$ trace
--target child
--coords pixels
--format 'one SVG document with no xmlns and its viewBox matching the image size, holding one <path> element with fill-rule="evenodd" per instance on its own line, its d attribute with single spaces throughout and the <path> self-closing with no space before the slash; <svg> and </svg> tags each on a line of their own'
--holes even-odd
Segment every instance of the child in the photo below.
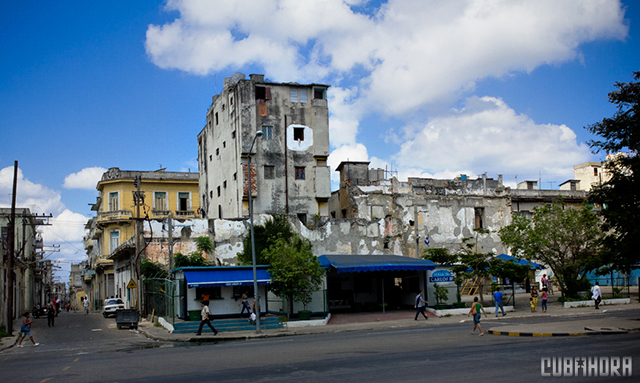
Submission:
<svg viewBox="0 0 640 383">
<path fill-rule="evenodd" d="M 21 330 L 22 334 L 19 342 L 18 347 L 23 347 L 22 344 L 23 339 L 28 336 L 32 342 L 34 346 L 38 346 L 40 344 L 35 342 L 32 335 L 30 331 L 31 324 L 30 317 L 30 312 L 26 312 L 22 315 L 24 316 L 23 323 L 21 327 Z"/>
<path fill-rule="evenodd" d="M 547 310 L 547 290 L 546 288 L 542 290 L 542 303 L 541 305 L 542 311 L 544 314 Z"/>
<path fill-rule="evenodd" d="M 531 312 L 536 312 L 536 303 L 535 305 L 534 301 L 532 297 L 530 297 L 530 300 Z"/>
</svg>

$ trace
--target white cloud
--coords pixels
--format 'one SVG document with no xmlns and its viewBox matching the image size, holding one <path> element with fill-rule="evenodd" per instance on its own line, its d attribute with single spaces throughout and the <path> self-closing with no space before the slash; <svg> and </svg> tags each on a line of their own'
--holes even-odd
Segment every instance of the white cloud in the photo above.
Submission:
<svg viewBox="0 0 640 383">
<path fill-rule="evenodd" d="M 46 243 L 73 243 L 78 244 L 82 250 L 82 242 L 85 232 L 84 227 L 88 220 L 83 214 L 74 213 L 67 209 L 66 208 L 63 212 L 49 220 L 50 226 L 42 226 L 41 230 L 45 239 Z"/>
<path fill-rule="evenodd" d="M 513 72 L 530 71 L 541 65 L 563 62 L 577 58 L 579 44 L 603 38 L 625 38 L 628 28 L 624 23 L 622 5 L 616 0 L 588 1 L 531 1 L 527 0 L 479 1 L 395 0 L 383 3 L 376 15 L 367 15 L 356 12 L 347 3 L 340 0 L 256 0 L 207 2 L 190 0 L 170 0 L 165 8 L 181 13 L 178 19 L 163 25 L 150 25 L 147 30 L 146 51 L 151 60 L 161 68 L 181 70 L 201 75 L 223 70 L 234 70 L 254 63 L 263 68 L 270 78 L 283 81 L 324 79 L 340 81 L 345 77 L 360 84 L 354 91 L 360 94 L 358 106 L 361 110 L 384 104 L 382 111 L 396 116 L 427 104 L 453 98 L 461 92 L 473 88 L 476 81 L 489 77 L 501 77 Z"/>
<path fill-rule="evenodd" d="M 491 173 L 536 174 L 541 171 L 548 175 L 571 178 L 572 165 L 586 161 L 590 158 L 588 146 L 577 143 L 575 133 L 565 125 L 537 124 L 524 114 L 518 114 L 500 99 L 491 97 L 469 98 L 463 110 L 454 110 L 448 115 L 435 118 L 431 120 L 403 144 L 395 159 L 400 168 L 417 169 L 423 172 L 436 172 L 453 175 L 464 174 L 472 176 L 486 171 Z M 475 170 L 475 174 L 470 169 Z"/>
<path fill-rule="evenodd" d="M 32 213 L 47 214 L 51 213 L 56 214 L 64 210 L 64 205 L 61 201 L 61 195 L 57 192 L 39 184 L 34 183 L 25 178 L 21 169 L 18 169 L 17 182 L 16 206 L 22 208 L 29 208 Z M 11 207 L 11 198 L 13 191 L 13 183 L 14 167 L 7 167 L 0 170 L 0 207 Z"/>
<path fill-rule="evenodd" d="M 80 172 L 70 174 L 66 176 L 64 180 L 63 187 L 67 189 L 74 189 L 95 190 L 97 184 L 100 180 L 102 176 L 107 170 L 107 169 L 100 167 L 90 167 L 82 169 Z"/>
</svg>

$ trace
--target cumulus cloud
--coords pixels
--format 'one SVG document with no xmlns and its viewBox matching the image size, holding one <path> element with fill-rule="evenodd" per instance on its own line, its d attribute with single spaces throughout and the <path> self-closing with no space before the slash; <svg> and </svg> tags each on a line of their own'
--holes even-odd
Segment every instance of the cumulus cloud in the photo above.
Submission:
<svg viewBox="0 0 640 383">
<path fill-rule="evenodd" d="M 465 109 L 415 122 L 427 110 L 446 110 L 451 103 L 472 94 L 477 82 L 489 78 L 502 78 L 518 73 L 528 73 L 543 65 L 558 64 L 581 58 L 579 47 L 584 43 L 604 39 L 624 39 L 628 32 L 622 5 L 618 0 L 581 1 L 563 0 L 504 0 L 452 1 L 430 0 L 389 0 L 379 4 L 363 0 L 246 0 L 226 1 L 168 0 L 166 10 L 180 14 L 173 20 L 162 25 L 148 25 L 145 44 L 147 56 L 156 66 L 202 75 L 224 71 L 231 72 L 252 66 L 260 68 L 274 81 L 322 82 L 334 85 L 329 93 L 331 142 L 333 151 L 328 162 L 333 169 L 343 160 L 369 160 L 367 148 L 357 141 L 362 120 L 377 113 L 405 123 L 404 132 L 386 135 L 402 149 L 394 158 L 379 161 L 382 165 L 394 161 L 400 171 L 399 176 L 453 176 L 460 173 L 479 174 L 487 171 L 519 173 L 543 171 L 568 177 L 572 165 L 588 158 L 588 148 L 578 144 L 571 129 L 563 125 L 540 125 L 511 109 L 498 98 L 469 98 Z"/>
<path fill-rule="evenodd" d="M 107 169 L 100 167 L 91 167 L 82 169 L 80 172 L 70 174 L 66 176 L 64 180 L 63 187 L 67 189 L 72 189 L 95 190 L 97 184 L 100 180 L 103 174 Z"/>
<path fill-rule="evenodd" d="M 363 109 L 384 103 L 386 113 L 396 115 L 413 110 L 425 104 L 454 97 L 461 92 L 473 88 L 476 81 L 488 77 L 500 77 L 515 71 L 530 71 L 541 65 L 564 62 L 579 57 L 578 47 L 582 43 L 603 38 L 625 38 L 628 28 L 623 21 L 624 13 L 618 0 L 605 0 L 596 2 L 507 0 L 489 1 L 391 0 L 382 4 L 376 13 L 370 15 L 357 12 L 353 1 L 331 0 L 311 0 L 305 1 L 273 0 L 215 1 L 169 0 L 166 6 L 167 11 L 179 11 L 180 17 L 164 25 L 150 25 L 147 30 L 146 51 L 151 60 L 161 68 L 181 70 L 200 75 L 256 64 L 264 68 L 271 78 L 284 81 L 330 79 L 338 81 L 344 76 L 354 76 L 359 84 L 358 107 Z"/>
<path fill-rule="evenodd" d="M 64 210 L 64 205 L 61 201 L 61 195 L 57 192 L 39 184 L 34 183 L 25 178 L 21 169 L 18 168 L 17 181 L 16 206 L 22 208 L 29 208 L 32 213 L 47 214 L 51 213 L 56 214 Z M 10 207 L 13 188 L 14 167 L 6 167 L 0 170 L 0 207 Z"/>
<path fill-rule="evenodd" d="M 537 173 L 542 170 L 547 174 L 572 178 L 572 165 L 589 160 L 590 153 L 587 145 L 577 143 L 575 133 L 565 125 L 537 124 L 527 116 L 516 112 L 505 104 L 501 99 L 492 97 L 473 97 L 468 99 L 464 108 L 460 110 L 454 110 L 448 115 L 432 119 L 412 137 L 408 137 L 395 159 L 400 167 L 415 169 L 416 164 L 421 164 L 420 172 L 439 172 L 447 174 L 473 174 L 468 169 L 476 169 L 499 173 Z"/>
</svg>

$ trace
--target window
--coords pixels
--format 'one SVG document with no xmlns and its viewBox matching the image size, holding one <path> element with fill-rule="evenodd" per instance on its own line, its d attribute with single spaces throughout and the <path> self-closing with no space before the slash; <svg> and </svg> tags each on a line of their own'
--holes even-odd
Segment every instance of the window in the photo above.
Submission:
<svg viewBox="0 0 640 383">
<path fill-rule="evenodd" d="M 216 155 L 219 156 L 219 148 L 216 148 Z"/>
<path fill-rule="evenodd" d="M 297 128 L 297 127 L 293 129 L 294 131 L 293 139 L 296 141 L 304 141 L 304 128 Z"/>
<path fill-rule="evenodd" d="M 342 209 L 341 212 L 341 218 L 347 218 L 347 209 Z"/>
<path fill-rule="evenodd" d="M 115 230 L 116 231 L 111 231 L 110 234 L 109 249 L 110 253 L 114 252 L 119 246 L 120 244 L 120 240 L 119 231 Z"/>
<path fill-rule="evenodd" d="M 218 218 L 220 218 L 221 220 L 222 216 L 222 206 L 220 205 L 218 205 Z"/>
<path fill-rule="evenodd" d="M 324 88 L 314 88 L 313 92 L 313 98 L 316 99 L 326 99 L 326 89 Z"/>
<path fill-rule="evenodd" d="M 226 148 L 226 141 L 223 141 L 223 148 Z"/>
<path fill-rule="evenodd" d="M 218 125 L 219 123 L 218 114 L 216 111 L 215 116 L 215 125 Z"/>
<path fill-rule="evenodd" d="M 305 167 L 300 167 L 296 166 L 295 169 L 295 179 L 298 180 L 304 180 L 305 178 Z"/>
<path fill-rule="evenodd" d="M 306 225 L 307 221 L 307 214 L 305 213 L 299 213 L 298 215 L 297 213 L 298 219 L 299 219 L 301 223 Z"/>
<path fill-rule="evenodd" d="M 306 88 L 302 88 L 298 90 L 299 92 L 299 99 L 301 103 L 307 103 L 308 101 L 308 97 L 307 90 Z"/>
<path fill-rule="evenodd" d="M 236 137 L 236 131 L 234 130 L 231 135 L 232 139 L 235 139 Z"/>
<path fill-rule="evenodd" d="M 275 168 L 274 166 L 266 165 L 264 167 L 264 179 L 274 179 L 275 177 Z"/>
<path fill-rule="evenodd" d="M 598 176 L 598 169 L 596 168 L 594 168 L 594 176 Z"/>
<path fill-rule="evenodd" d="M 273 138 L 273 127 L 271 126 L 264 126 L 262 127 L 263 135 L 263 140 L 272 140 Z"/>
<path fill-rule="evenodd" d="M 196 299 L 203 300 L 207 300 L 220 299 L 222 298 L 221 291 L 221 286 L 212 286 L 210 287 L 196 287 Z"/>
<path fill-rule="evenodd" d="M 166 193 L 164 192 L 154 192 L 154 208 L 157 210 L 166 210 Z"/>
<path fill-rule="evenodd" d="M 475 228 L 483 228 L 483 224 L 484 208 L 482 207 L 476 207 L 475 209 L 474 207 L 475 219 Z"/>
<path fill-rule="evenodd" d="M 213 192 L 211 189 L 210 194 L 210 198 L 214 197 L 213 196 Z"/>
<path fill-rule="evenodd" d="M 109 193 L 109 211 L 115 211 L 119 210 L 119 193 L 117 192 L 111 192 L 113 193 Z"/>
<path fill-rule="evenodd" d="M 230 105 L 233 106 L 234 104 L 233 97 L 231 97 L 230 100 Z"/>
<path fill-rule="evenodd" d="M 217 188 L 217 196 L 220 197 L 221 195 L 221 189 L 219 185 Z"/>
<path fill-rule="evenodd" d="M 237 179 L 237 173 L 234 173 L 233 176 L 233 180 L 236 181 Z"/>
<path fill-rule="evenodd" d="M 212 160 L 212 155 L 209 156 L 210 160 L 211 162 Z"/>
<path fill-rule="evenodd" d="M 188 192 L 179 192 L 178 195 L 178 210 L 181 211 L 187 211 L 189 208 L 189 197 L 190 197 Z"/>
<path fill-rule="evenodd" d="M 293 103 L 298 102 L 298 89 L 296 88 L 291 87 L 290 90 L 290 102 L 292 102 Z"/>
<path fill-rule="evenodd" d="M 221 110 L 224 111 L 225 109 L 225 104 L 222 104 L 221 106 Z"/>
<path fill-rule="evenodd" d="M 255 98 L 261 100 L 265 100 L 270 98 L 270 88 L 261 86 L 256 86 L 255 89 Z"/>
</svg>

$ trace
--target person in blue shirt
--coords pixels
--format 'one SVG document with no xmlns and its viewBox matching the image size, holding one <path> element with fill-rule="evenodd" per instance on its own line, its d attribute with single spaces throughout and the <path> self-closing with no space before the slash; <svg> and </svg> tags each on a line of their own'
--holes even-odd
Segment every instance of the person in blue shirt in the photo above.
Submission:
<svg viewBox="0 0 640 383">
<path fill-rule="evenodd" d="M 498 288 L 497 286 L 496 291 L 493 295 L 494 300 L 495 304 L 495 313 L 496 317 L 498 317 L 498 313 L 500 309 L 502 311 L 502 315 L 505 316 L 506 314 L 503 307 L 503 303 L 502 299 L 503 297 L 503 293 L 501 292 L 499 286 Z"/>
</svg>

